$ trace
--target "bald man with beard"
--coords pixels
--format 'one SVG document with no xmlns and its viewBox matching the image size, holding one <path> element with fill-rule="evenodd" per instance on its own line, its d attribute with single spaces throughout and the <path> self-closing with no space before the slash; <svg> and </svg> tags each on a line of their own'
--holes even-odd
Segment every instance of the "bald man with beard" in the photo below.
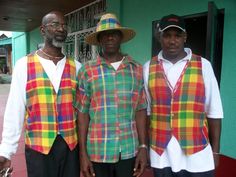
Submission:
<svg viewBox="0 0 236 177">
<path fill-rule="evenodd" d="M 61 49 L 67 37 L 67 26 L 63 14 L 57 11 L 53 11 L 44 16 L 42 20 L 42 24 L 40 28 L 41 33 L 44 39 L 44 44 L 43 48 L 18 60 L 14 69 L 10 91 L 5 113 L 4 118 L 4 123 L 2 137 L 2 141 L 0 147 L 0 169 L 9 168 L 11 164 L 11 156 L 16 152 L 20 136 L 24 124 L 25 142 L 25 153 L 28 177 L 78 177 L 80 173 L 79 171 L 78 138 L 75 112 L 73 106 L 73 95 L 75 94 L 76 82 L 76 76 L 81 64 L 73 59 L 67 57 L 63 54 Z"/>
</svg>

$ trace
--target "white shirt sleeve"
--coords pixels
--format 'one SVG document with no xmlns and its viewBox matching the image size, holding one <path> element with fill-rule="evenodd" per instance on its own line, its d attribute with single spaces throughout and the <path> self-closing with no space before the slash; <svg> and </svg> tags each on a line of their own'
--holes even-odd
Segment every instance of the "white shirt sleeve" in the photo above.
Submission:
<svg viewBox="0 0 236 177">
<path fill-rule="evenodd" d="M 148 88 L 149 71 L 149 69 L 150 61 L 149 61 L 145 63 L 143 67 L 143 72 L 144 82 L 144 86 L 146 94 L 147 104 L 147 115 L 149 116 L 151 113 L 151 99 L 150 94 Z"/>
<path fill-rule="evenodd" d="M 27 57 L 23 57 L 22 59 L 18 60 L 15 66 L 13 73 L 12 78 L 9 95 L 4 116 L 3 130 L 2 135 L 2 140 L 0 146 L 0 155 L 10 159 L 11 155 L 15 153 L 17 149 L 18 145 L 18 142 L 22 131 L 25 113 L 26 95 L 25 86 L 26 88 L 27 76 Z"/>
<path fill-rule="evenodd" d="M 205 93 L 206 97 L 205 106 L 205 110 L 208 118 L 223 118 L 223 109 L 220 94 L 219 87 L 212 67 L 210 62 L 207 60 L 203 58 L 202 59 L 203 76 L 205 85 Z"/>
</svg>

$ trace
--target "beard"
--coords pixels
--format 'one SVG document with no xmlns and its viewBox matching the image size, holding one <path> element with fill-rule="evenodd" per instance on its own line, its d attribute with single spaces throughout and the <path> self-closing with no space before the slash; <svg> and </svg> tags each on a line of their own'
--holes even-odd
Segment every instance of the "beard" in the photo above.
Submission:
<svg viewBox="0 0 236 177">
<path fill-rule="evenodd" d="M 64 40 L 62 43 L 62 41 L 58 41 L 55 39 L 52 40 L 52 45 L 57 48 L 62 48 L 64 44 Z"/>
<path fill-rule="evenodd" d="M 50 34 L 48 34 L 47 37 L 48 44 L 49 43 L 53 46 L 57 48 L 62 48 L 66 39 L 66 34 L 65 36 L 61 35 L 62 36 L 57 36 Z"/>
</svg>

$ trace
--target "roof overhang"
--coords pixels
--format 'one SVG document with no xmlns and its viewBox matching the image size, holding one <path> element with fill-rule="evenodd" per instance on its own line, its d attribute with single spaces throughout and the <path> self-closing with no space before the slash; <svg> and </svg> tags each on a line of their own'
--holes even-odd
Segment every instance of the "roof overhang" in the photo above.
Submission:
<svg viewBox="0 0 236 177">
<path fill-rule="evenodd" d="M 0 3 L 0 31 L 11 31 L 28 32 L 40 26 L 42 17 L 49 12 L 54 10 L 58 10 L 66 14 L 72 11 L 82 7 L 92 2 L 97 1 L 95 0 L 1 0 Z"/>
</svg>

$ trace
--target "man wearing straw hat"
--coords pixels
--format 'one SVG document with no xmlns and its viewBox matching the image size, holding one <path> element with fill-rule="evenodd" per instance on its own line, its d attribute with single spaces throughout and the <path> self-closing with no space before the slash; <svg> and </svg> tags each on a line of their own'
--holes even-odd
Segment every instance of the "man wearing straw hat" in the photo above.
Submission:
<svg viewBox="0 0 236 177">
<path fill-rule="evenodd" d="M 88 44 L 100 46 L 102 51 L 95 60 L 90 61 L 82 67 L 78 75 L 77 103 L 75 106 L 79 111 L 78 120 L 80 138 L 79 136 L 81 171 L 85 177 L 95 176 L 98 177 L 122 177 L 141 176 L 146 166 L 147 162 L 146 128 L 145 130 L 146 118 L 146 106 L 142 75 L 142 66 L 132 59 L 130 56 L 124 55 L 120 52 L 120 44 L 129 41 L 135 36 L 135 32 L 129 28 L 122 27 L 114 14 L 104 14 L 97 25 L 96 31 L 85 38 Z"/>
</svg>

